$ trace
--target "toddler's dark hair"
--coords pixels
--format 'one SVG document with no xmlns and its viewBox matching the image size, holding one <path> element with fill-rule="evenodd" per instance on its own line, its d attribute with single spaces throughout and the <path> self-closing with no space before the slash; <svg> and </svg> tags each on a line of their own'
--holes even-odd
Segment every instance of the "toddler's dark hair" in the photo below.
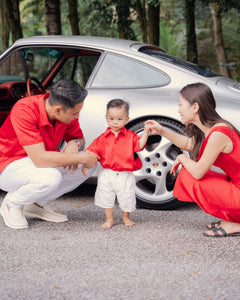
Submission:
<svg viewBox="0 0 240 300">
<path fill-rule="evenodd" d="M 108 110 L 108 109 L 116 107 L 121 107 L 123 106 L 127 114 L 128 117 L 129 115 L 129 103 L 121 99 L 113 99 L 109 101 L 107 105 L 107 112 Z"/>
</svg>

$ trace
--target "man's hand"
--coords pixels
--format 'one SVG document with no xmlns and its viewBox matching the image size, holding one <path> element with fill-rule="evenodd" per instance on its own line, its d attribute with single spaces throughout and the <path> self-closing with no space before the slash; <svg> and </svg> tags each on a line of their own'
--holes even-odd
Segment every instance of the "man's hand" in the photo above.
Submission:
<svg viewBox="0 0 240 300">
<path fill-rule="evenodd" d="M 88 176 L 87 168 L 90 168 L 95 165 L 100 158 L 99 156 L 98 156 L 94 153 L 87 150 L 83 153 L 88 155 L 88 158 L 87 156 L 88 161 L 89 162 L 82 164 L 82 172 L 84 176 Z M 96 161 L 95 163 L 93 162 Z"/>
<path fill-rule="evenodd" d="M 83 150 L 85 145 L 85 143 L 84 139 L 76 139 L 78 140 L 73 140 L 69 141 L 63 151 L 63 153 L 67 153 L 74 154 L 79 152 L 79 150 Z M 64 168 L 67 168 L 72 171 L 75 171 L 78 167 L 77 163 L 76 165 L 70 165 Z"/>
<path fill-rule="evenodd" d="M 91 168 L 95 165 L 100 158 L 99 156 L 94 153 L 87 150 L 83 153 L 80 154 L 86 156 L 84 157 L 86 161 L 86 162 L 83 163 L 83 167 L 90 169 Z"/>
</svg>

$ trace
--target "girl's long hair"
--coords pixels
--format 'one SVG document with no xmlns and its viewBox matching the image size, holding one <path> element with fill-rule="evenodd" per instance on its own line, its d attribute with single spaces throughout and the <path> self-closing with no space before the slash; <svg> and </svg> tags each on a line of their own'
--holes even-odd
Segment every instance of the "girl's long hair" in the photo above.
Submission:
<svg viewBox="0 0 240 300">
<path fill-rule="evenodd" d="M 198 115 L 199 113 L 199 118 L 202 124 L 208 127 L 211 127 L 218 123 L 224 123 L 231 128 L 235 130 L 240 137 L 240 132 L 229 122 L 221 117 L 216 111 L 216 102 L 214 98 L 213 94 L 210 88 L 206 85 L 202 83 L 193 83 L 195 84 L 190 84 L 184 87 L 180 92 L 183 97 L 192 105 L 195 103 L 197 103 L 199 107 Z M 201 144 L 205 137 L 202 131 L 198 127 L 193 124 L 189 124 L 185 126 L 184 132 L 189 136 L 194 138 L 195 144 L 193 149 L 190 154 L 190 157 L 196 161 Z"/>
</svg>

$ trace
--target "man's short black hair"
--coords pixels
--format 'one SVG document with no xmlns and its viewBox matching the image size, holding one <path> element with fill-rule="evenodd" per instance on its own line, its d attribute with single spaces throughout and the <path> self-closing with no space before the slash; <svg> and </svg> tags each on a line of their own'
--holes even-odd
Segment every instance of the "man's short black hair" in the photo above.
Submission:
<svg viewBox="0 0 240 300">
<path fill-rule="evenodd" d="M 127 114 L 128 117 L 129 115 L 129 103 L 121 99 L 114 99 L 110 100 L 107 104 L 107 112 L 108 110 L 108 109 L 116 107 L 121 107 L 123 106 Z"/>
<path fill-rule="evenodd" d="M 86 89 L 82 87 L 76 82 L 72 80 L 67 80 L 63 79 L 55 83 L 51 88 L 49 98 L 49 104 L 52 105 L 60 104 L 63 108 L 64 109 L 74 108 L 76 104 L 80 103 L 84 101 L 88 93 Z"/>
</svg>

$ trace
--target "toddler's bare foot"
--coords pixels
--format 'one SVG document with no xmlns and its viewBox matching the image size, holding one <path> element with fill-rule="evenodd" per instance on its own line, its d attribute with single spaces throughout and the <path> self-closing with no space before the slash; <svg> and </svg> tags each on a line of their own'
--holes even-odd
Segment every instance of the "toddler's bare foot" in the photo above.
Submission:
<svg viewBox="0 0 240 300">
<path fill-rule="evenodd" d="M 123 222 L 127 228 L 128 227 L 135 225 L 135 221 L 134 223 L 130 218 L 126 217 L 123 218 Z"/>
<path fill-rule="evenodd" d="M 105 229 L 110 229 L 113 225 L 113 220 L 105 220 L 107 221 L 100 226 L 103 227 Z"/>
</svg>

